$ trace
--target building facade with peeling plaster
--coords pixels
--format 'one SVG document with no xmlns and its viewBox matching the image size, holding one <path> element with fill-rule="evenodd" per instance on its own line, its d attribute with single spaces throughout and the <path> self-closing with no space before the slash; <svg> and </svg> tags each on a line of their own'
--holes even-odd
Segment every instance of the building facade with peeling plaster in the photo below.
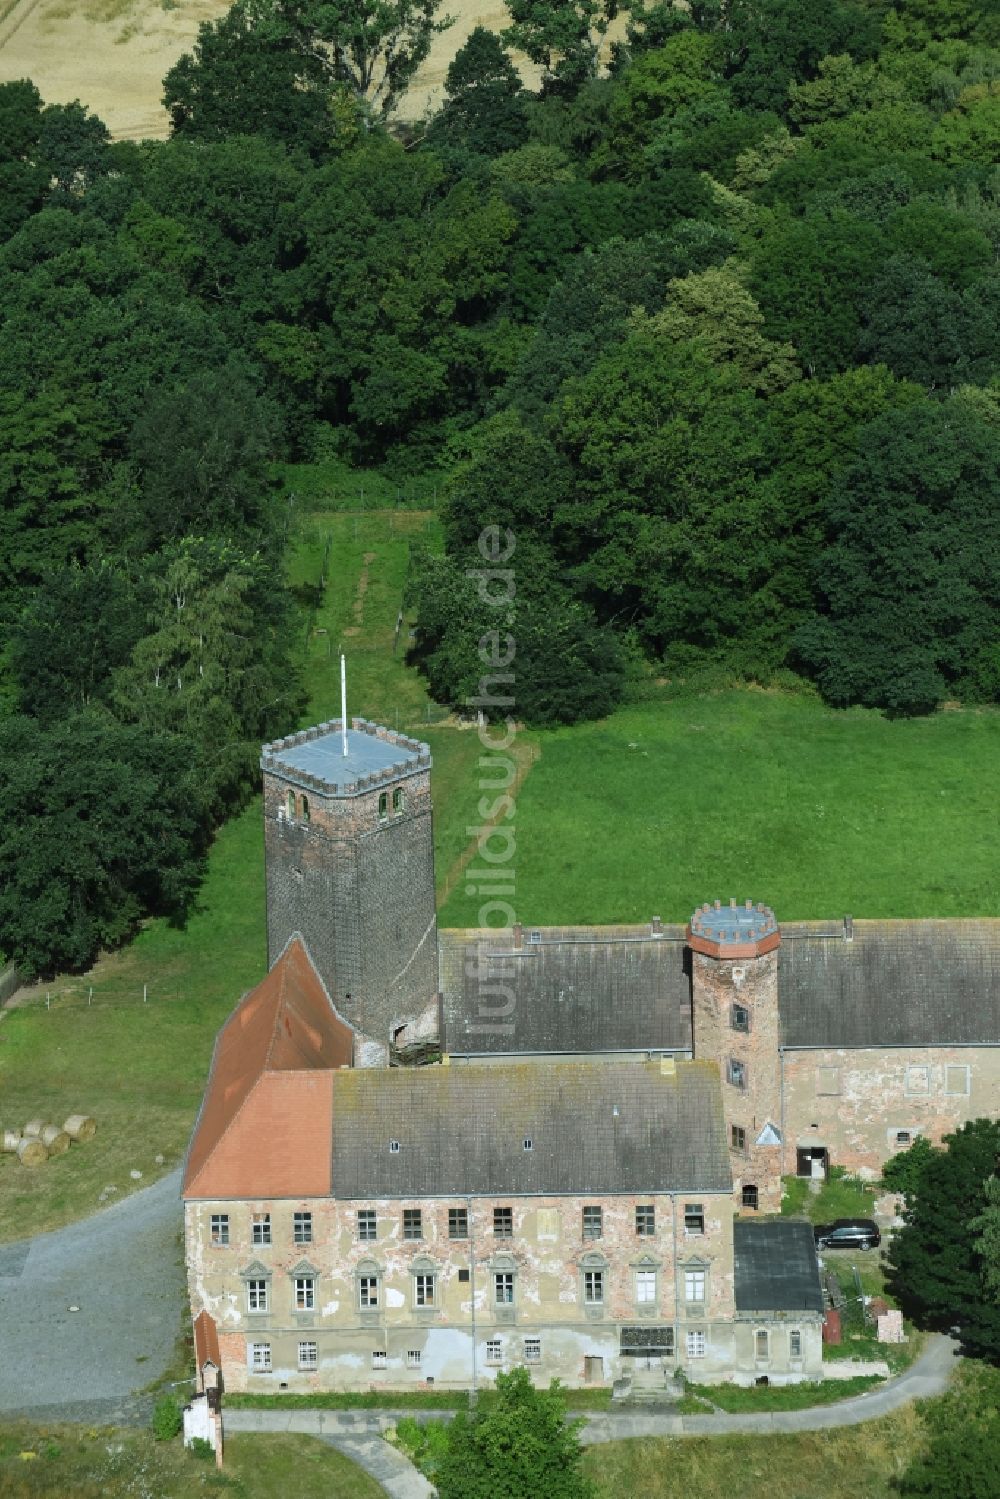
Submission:
<svg viewBox="0 0 1000 1499">
<path fill-rule="evenodd" d="M 996 1115 L 1000 1098 L 1000 921 L 856 921 L 780 924 L 764 904 L 704 902 L 684 927 L 666 925 L 437 931 L 428 747 L 358 718 L 347 731 L 328 723 L 263 749 L 270 972 L 223 1026 L 184 1172 L 186 1248 L 192 1311 L 212 1318 L 229 1390 L 470 1387 L 517 1363 L 572 1386 L 629 1376 L 655 1385 L 680 1368 L 692 1378 L 787 1381 L 820 1376 L 822 1299 L 809 1224 L 779 1220 L 782 1173 L 820 1178 L 834 1165 L 875 1180 L 886 1158 L 922 1134 L 935 1141 L 970 1118 Z"/>
</svg>

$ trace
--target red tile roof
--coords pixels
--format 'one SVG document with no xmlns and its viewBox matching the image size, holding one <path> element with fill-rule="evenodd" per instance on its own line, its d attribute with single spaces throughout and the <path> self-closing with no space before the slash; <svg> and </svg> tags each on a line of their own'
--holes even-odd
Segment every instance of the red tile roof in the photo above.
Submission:
<svg viewBox="0 0 1000 1499">
<path fill-rule="evenodd" d="M 209 1198 L 322 1195 L 330 1191 L 332 1070 L 352 1063 L 354 1032 L 337 1014 L 300 938 L 293 937 L 262 983 L 244 997 L 218 1035 L 207 1089 L 187 1157 L 182 1194 L 186 1198 Z"/>
<path fill-rule="evenodd" d="M 194 1320 L 193 1327 L 196 1369 L 200 1375 L 205 1363 L 210 1360 L 221 1371 L 221 1358 L 217 1328 L 214 1319 L 206 1310 L 202 1310 Z"/>
</svg>

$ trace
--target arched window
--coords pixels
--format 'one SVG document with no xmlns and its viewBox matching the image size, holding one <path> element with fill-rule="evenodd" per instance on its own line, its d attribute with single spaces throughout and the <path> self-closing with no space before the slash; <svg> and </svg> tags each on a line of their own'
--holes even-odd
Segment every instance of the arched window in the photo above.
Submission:
<svg viewBox="0 0 1000 1499">
<path fill-rule="evenodd" d="M 310 820 L 310 808 L 308 799 L 304 794 L 301 799 L 302 816 L 304 821 L 309 822 Z"/>
<path fill-rule="evenodd" d="M 396 787 L 393 792 L 392 799 L 393 812 L 397 814 L 401 813 L 405 808 L 405 795 L 402 787 Z"/>
<path fill-rule="evenodd" d="M 289 818 L 294 818 L 296 809 L 295 802 L 295 794 L 290 789 L 287 794 L 287 811 Z"/>
<path fill-rule="evenodd" d="M 378 806 L 378 815 L 380 819 L 385 819 L 388 815 L 388 793 L 384 792 L 379 795 Z"/>
</svg>

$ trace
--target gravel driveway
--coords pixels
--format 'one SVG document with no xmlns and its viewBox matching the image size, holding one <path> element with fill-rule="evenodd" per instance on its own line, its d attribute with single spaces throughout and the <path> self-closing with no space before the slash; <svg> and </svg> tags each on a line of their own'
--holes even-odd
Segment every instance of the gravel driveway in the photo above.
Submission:
<svg viewBox="0 0 1000 1499">
<path fill-rule="evenodd" d="M 175 1170 L 158 1182 L 87 1219 L 30 1240 L 0 1247 L 0 1412 L 44 1415 L 51 1419 L 108 1421 L 141 1417 L 150 1402 L 128 1397 L 156 1378 L 168 1365 L 179 1333 L 186 1292 L 181 1238 L 180 1170 Z"/>
</svg>

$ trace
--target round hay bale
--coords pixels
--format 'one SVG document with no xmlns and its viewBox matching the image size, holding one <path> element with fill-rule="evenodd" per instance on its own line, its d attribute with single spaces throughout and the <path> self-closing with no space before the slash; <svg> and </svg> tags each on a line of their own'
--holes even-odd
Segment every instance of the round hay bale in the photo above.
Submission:
<svg viewBox="0 0 1000 1499">
<path fill-rule="evenodd" d="M 73 1114 L 67 1118 L 63 1126 L 64 1131 L 74 1140 L 78 1142 L 89 1141 L 96 1133 L 97 1127 L 96 1122 L 92 1117 L 82 1114 Z"/>
<path fill-rule="evenodd" d="M 45 1124 L 44 1118 L 33 1118 L 26 1123 L 23 1133 L 25 1138 L 40 1137 Z"/>
<path fill-rule="evenodd" d="M 3 1153 L 12 1154 L 16 1152 L 21 1139 L 20 1131 L 8 1129 L 4 1129 L 0 1138 L 0 1149 Z"/>
<path fill-rule="evenodd" d="M 41 1139 L 36 1136 L 24 1137 L 19 1143 L 16 1152 L 22 1165 L 29 1167 L 35 1167 L 44 1163 L 48 1157 L 48 1152 Z"/>
<path fill-rule="evenodd" d="M 43 1129 L 40 1138 L 50 1155 L 62 1154 L 70 1148 L 71 1140 L 69 1135 L 56 1125 L 46 1125 Z"/>
</svg>

